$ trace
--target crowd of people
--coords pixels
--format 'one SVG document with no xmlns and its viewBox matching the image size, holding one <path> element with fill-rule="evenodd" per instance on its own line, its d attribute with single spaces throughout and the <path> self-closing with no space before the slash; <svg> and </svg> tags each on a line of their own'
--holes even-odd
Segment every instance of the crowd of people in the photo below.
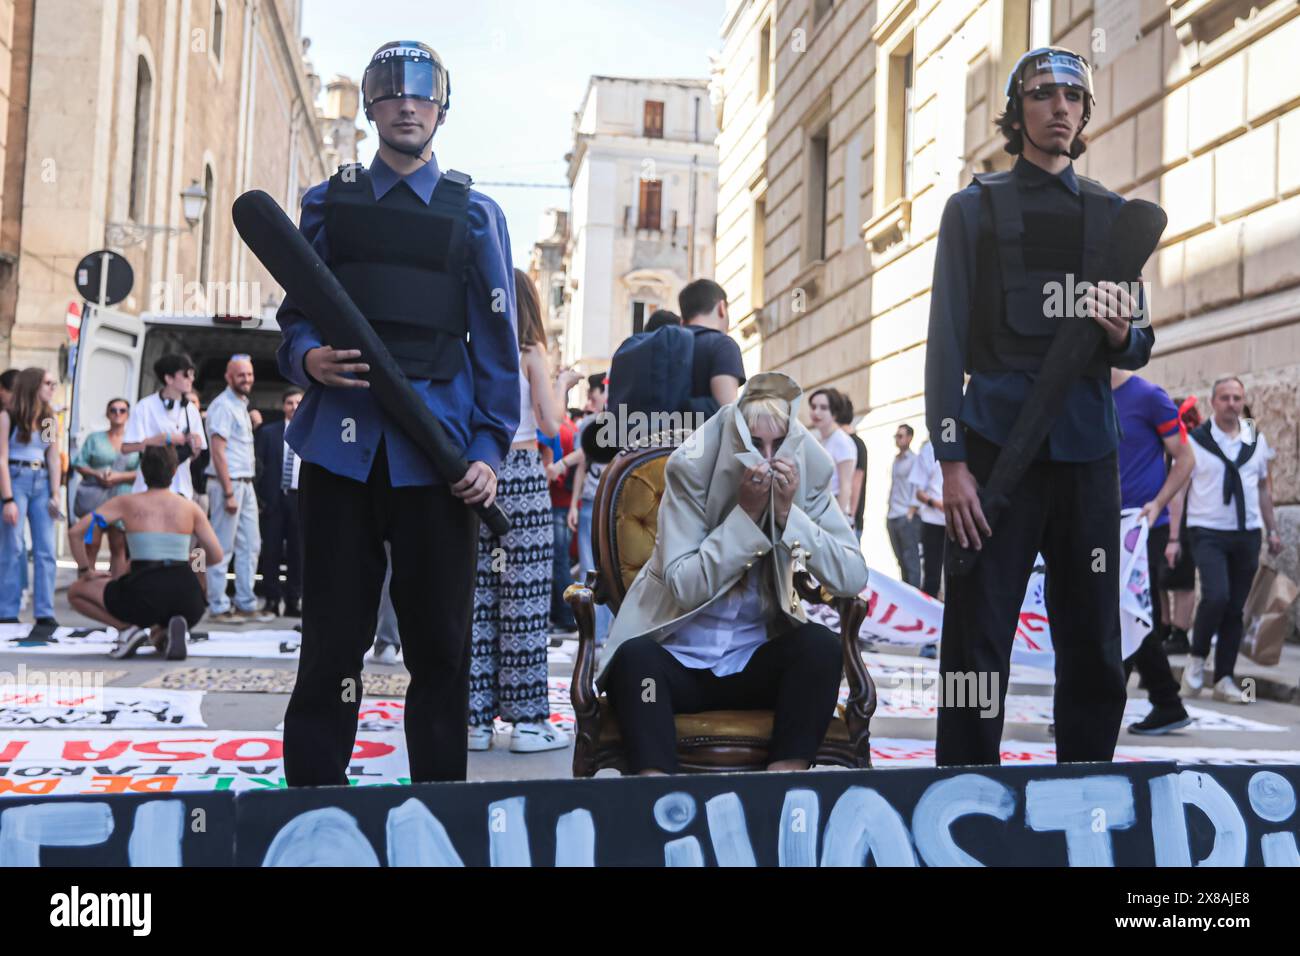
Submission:
<svg viewBox="0 0 1300 956">
<path fill-rule="evenodd" d="M 64 476 L 78 478 L 69 521 L 69 552 L 76 560 L 78 577 L 68 594 L 74 608 L 120 630 L 114 656 L 131 656 L 148 641 L 174 658 L 184 656 L 188 632 L 205 614 L 216 623 L 269 623 L 280 613 L 299 615 L 301 544 L 295 523 L 298 458 L 282 438 L 303 391 L 295 386 L 282 396 L 283 419 L 263 426 L 260 413 L 248 404 L 255 379 L 249 355 L 232 355 L 225 371 L 226 387 L 203 410 L 194 387 L 194 362 L 185 354 L 166 354 L 152 368 L 160 387 L 133 406 L 127 398 L 115 397 L 104 408 L 108 428 L 88 432 L 65 467 L 61 454 L 61 422 L 52 404 L 57 381 L 43 369 L 10 370 L 0 375 L 0 485 L 5 501 L 0 540 L 0 623 L 16 623 L 30 584 L 35 626 L 47 631 L 58 626 L 53 603 L 56 575 L 56 523 L 64 518 L 61 496 Z M 197 570 L 201 592 L 197 602 L 187 582 L 169 603 L 159 582 L 188 581 Z M 184 564 L 185 575 L 139 574 Z M 173 498 L 188 505 L 171 515 L 160 503 Z M 107 538 L 108 570 L 96 568 Z M 234 603 L 227 594 L 231 562 L 234 566 Z M 162 474 L 169 497 L 156 495 Z"/>
</svg>

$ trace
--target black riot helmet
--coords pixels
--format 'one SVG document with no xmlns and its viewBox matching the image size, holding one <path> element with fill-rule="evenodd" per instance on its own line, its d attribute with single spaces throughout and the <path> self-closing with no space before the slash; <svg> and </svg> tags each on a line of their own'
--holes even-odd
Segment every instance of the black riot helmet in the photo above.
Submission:
<svg viewBox="0 0 1300 956">
<path fill-rule="evenodd" d="M 361 86 L 364 111 L 367 118 L 373 122 L 372 107 L 375 103 L 394 98 L 412 98 L 434 103 L 440 107 L 439 126 L 443 122 L 450 105 L 450 83 L 449 74 L 437 53 L 428 45 L 418 41 L 394 41 L 385 44 L 376 51 L 364 73 Z M 381 134 L 379 139 L 391 148 L 409 155 L 419 156 L 428 144 L 428 140 L 417 150 L 398 147 L 384 139 Z"/>
<path fill-rule="evenodd" d="M 1068 49 L 1057 47 L 1042 47 L 1030 51 L 1019 58 L 1008 77 L 1005 92 L 1007 100 L 1005 111 L 1007 115 L 1023 122 L 1021 103 L 1025 81 L 1036 76 L 1046 76 L 1046 85 L 1073 87 L 1084 93 L 1084 106 L 1080 132 L 1089 121 L 1094 100 L 1091 66 L 1084 57 Z"/>
</svg>

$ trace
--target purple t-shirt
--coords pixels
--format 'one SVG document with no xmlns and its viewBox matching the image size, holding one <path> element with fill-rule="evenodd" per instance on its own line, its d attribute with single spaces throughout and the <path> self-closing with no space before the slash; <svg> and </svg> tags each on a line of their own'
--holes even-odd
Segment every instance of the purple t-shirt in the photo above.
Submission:
<svg viewBox="0 0 1300 956">
<path fill-rule="evenodd" d="M 1178 410 L 1164 389 L 1135 375 L 1112 392 L 1116 406 L 1122 436 L 1118 451 L 1122 504 L 1124 509 L 1141 507 L 1156 498 L 1166 478 L 1164 438 L 1178 433 Z M 1155 524 L 1159 526 L 1168 524 L 1168 511 L 1164 509 Z"/>
</svg>

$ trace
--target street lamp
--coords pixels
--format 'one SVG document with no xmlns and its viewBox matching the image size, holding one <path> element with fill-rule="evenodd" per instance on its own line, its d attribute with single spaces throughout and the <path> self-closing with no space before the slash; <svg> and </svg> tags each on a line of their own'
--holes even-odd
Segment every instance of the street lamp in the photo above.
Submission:
<svg viewBox="0 0 1300 956">
<path fill-rule="evenodd" d="M 187 223 L 187 227 L 109 222 L 105 228 L 105 240 L 107 245 L 123 247 L 145 242 L 150 236 L 159 234 L 170 235 L 192 231 L 202 218 L 206 203 L 209 197 L 198 181 L 194 180 L 189 186 L 180 192 L 183 215 Z"/>
<path fill-rule="evenodd" d="M 197 180 L 193 180 L 191 185 L 181 192 L 183 214 L 191 230 L 201 220 L 208 196 Z"/>
</svg>

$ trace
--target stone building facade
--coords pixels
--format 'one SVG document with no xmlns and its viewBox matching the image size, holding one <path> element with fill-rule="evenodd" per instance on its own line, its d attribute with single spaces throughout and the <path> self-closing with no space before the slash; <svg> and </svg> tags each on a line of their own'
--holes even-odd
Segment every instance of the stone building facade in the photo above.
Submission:
<svg viewBox="0 0 1300 956">
<path fill-rule="evenodd" d="M 570 200 L 567 282 L 568 307 L 564 336 L 563 360 L 587 373 L 605 369 L 618 343 L 638 329 L 656 308 L 676 309 L 676 295 L 691 278 L 713 276 L 718 163 L 715 126 L 707 80 L 592 77 L 574 121 L 574 145 L 567 157 Z"/>
<path fill-rule="evenodd" d="M 1240 374 L 1259 425 L 1277 450 L 1273 481 L 1288 546 L 1281 564 L 1295 577 L 1300 495 L 1298 448 L 1300 368 L 1300 70 L 1300 3 L 1284 0 L 728 0 L 714 84 L 720 89 L 718 278 L 731 292 L 733 322 L 749 367 L 788 371 L 807 389 L 830 384 L 848 392 L 862 416 L 857 426 L 869 449 L 865 549 L 873 566 L 898 573 L 883 529 L 896 425 L 907 421 L 925 438 L 923 372 L 935 242 L 944 202 L 978 171 L 1010 166 L 992 119 L 1002 109 L 1006 76 L 1021 52 L 1049 42 L 1076 49 L 1098 65 L 1089 147 L 1076 168 L 1126 196 L 1157 200 L 1170 215 L 1169 227 L 1144 276 L 1151 283 L 1156 346 L 1145 375 L 1178 396 L 1195 393 L 1208 410 L 1209 385 L 1220 372 Z"/>
<path fill-rule="evenodd" d="M 0 274 L 0 349 L 9 365 L 55 365 L 59 348 L 66 340 L 65 313 L 77 297 L 72 275 L 77 261 L 93 250 L 109 247 L 124 254 L 136 274 L 132 293 L 117 308 L 133 313 L 186 310 L 203 299 L 194 294 L 220 288 L 224 295 L 206 297 L 222 312 L 259 314 L 280 297 L 278 288 L 239 240 L 228 215 L 232 200 L 244 191 L 259 187 L 274 196 L 295 218 L 302 193 L 355 153 L 356 86 L 342 77 L 331 82 L 324 110 L 316 105 L 321 86 L 304 55 L 299 0 L 13 0 L 13 57 L 0 71 L 11 83 L 0 242 L 17 266 Z M 183 215 L 181 192 L 194 183 L 208 195 L 202 218 L 190 227 Z"/>
<path fill-rule="evenodd" d="M 553 359 L 558 360 L 564 353 L 565 329 L 569 305 L 569 291 L 567 287 L 567 265 L 566 252 L 569 236 L 567 211 L 549 207 L 542 215 L 538 233 L 540 237 L 531 248 L 527 271 L 536 288 L 541 307 L 542 317 Z"/>
</svg>

